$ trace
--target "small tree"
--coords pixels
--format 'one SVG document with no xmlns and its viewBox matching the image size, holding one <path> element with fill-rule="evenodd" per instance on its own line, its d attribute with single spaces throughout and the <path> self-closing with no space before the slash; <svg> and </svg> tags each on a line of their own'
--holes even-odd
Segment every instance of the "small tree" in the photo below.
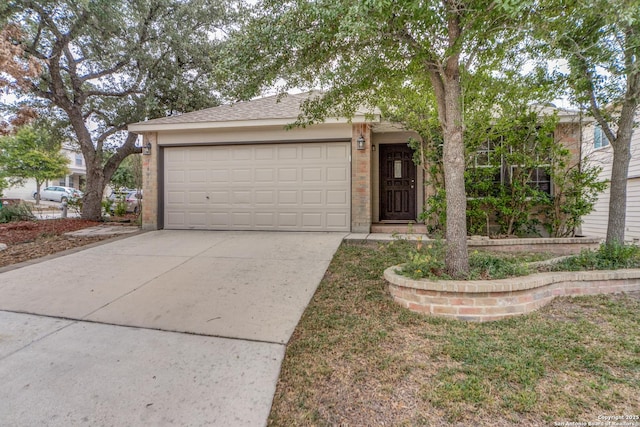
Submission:
<svg viewBox="0 0 640 427">
<path fill-rule="evenodd" d="M 114 188 L 131 188 L 140 189 L 142 186 L 142 172 L 141 159 L 139 155 L 133 155 L 126 158 L 120 165 L 111 178 L 110 182 Z"/>
<path fill-rule="evenodd" d="M 552 203 L 546 211 L 546 221 L 544 225 L 546 229 L 552 237 L 560 237 L 575 236 L 575 230 L 583 223 L 582 217 L 592 212 L 598 198 L 598 194 L 605 190 L 608 184 L 606 181 L 599 181 L 599 175 L 602 168 L 583 163 L 566 168 L 566 162 L 562 158 L 551 171 L 551 176 L 555 189 Z"/>
<path fill-rule="evenodd" d="M 41 186 L 47 180 L 59 178 L 68 173 L 68 159 L 60 153 L 60 145 L 55 143 L 47 130 L 35 128 L 31 126 L 25 126 L 17 131 L 15 135 L 9 135 L 0 138 L 0 167 L 3 175 L 11 185 L 23 183 L 25 179 L 33 178 L 36 182 L 37 204 L 40 199 L 39 195 Z"/>
</svg>

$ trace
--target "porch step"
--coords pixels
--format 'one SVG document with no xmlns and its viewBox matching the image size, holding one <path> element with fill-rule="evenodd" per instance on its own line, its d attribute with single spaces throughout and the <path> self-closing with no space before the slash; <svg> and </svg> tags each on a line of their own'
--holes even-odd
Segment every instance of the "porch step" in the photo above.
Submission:
<svg viewBox="0 0 640 427">
<path fill-rule="evenodd" d="M 371 233 L 385 233 L 389 234 L 392 233 L 407 234 L 411 233 L 416 234 L 426 234 L 427 230 L 426 225 L 422 224 L 410 224 L 402 223 L 398 224 L 388 223 L 375 223 L 371 225 Z"/>
</svg>

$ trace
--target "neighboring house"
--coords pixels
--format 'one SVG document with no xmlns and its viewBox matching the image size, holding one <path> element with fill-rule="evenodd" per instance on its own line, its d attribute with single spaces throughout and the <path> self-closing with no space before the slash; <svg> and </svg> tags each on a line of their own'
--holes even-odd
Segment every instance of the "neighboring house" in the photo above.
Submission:
<svg viewBox="0 0 640 427">
<path fill-rule="evenodd" d="M 69 145 L 63 145 L 60 152 L 69 159 L 69 174 L 57 180 L 53 180 L 43 183 L 42 188 L 51 185 L 57 185 L 81 189 L 83 188 L 86 178 L 86 165 L 83 155 L 76 149 Z M 36 183 L 34 179 L 29 179 L 24 181 L 23 185 L 14 186 L 8 188 L 3 191 L 4 198 L 14 198 L 26 200 L 32 200 L 36 189 Z"/>
<path fill-rule="evenodd" d="M 640 130 L 636 129 L 631 139 L 631 157 L 627 181 L 627 203 L 625 239 L 629 240 L 640 239 Z M 599 125 L 592 123 L 585 129 L 583 148 L 584 162 L 604 168 L 600 174 L 601 180 L 609 180 L 611 176 L 611 169 L 613 152 L 610 144 Z M 609 204 L 609 189 L 607 188 L 600 196 L 592 213 L 584 217 L 584 222 L 582 226 L 582 235 L 606 238 Z M 637 117 L 637 121 L 640 121 L 640 112 Z"/>
<path fill-rule="evenodd" d="M 285 126 L 295 121 L 300 112 L 300 104 L 309 94 L 285 96 L 278 102 L 275 96 L 132 124 L 128 130 L 141 134 L 150 154 L 143 156 L 143 186 L 145 197 L 142 217 L 143 229 L 279 230 L 296 231 L 335 231 L 367 233 L 379 223 L 404 224 L 417 221 L 430 190 L 424 187 L 424 171 L 413 163 L 413 150 L 406 145 L 410 137 L 418 138 L 417 134 L 382 120 L 378 111 L 368 114 L 359 110 L 352 119 L 328 119 L 322 124 L 285 130 Z M 568 146 L 580 161 L 580 119 L 573 113 L 562 113 L 555 137 Z"/>
</svg>

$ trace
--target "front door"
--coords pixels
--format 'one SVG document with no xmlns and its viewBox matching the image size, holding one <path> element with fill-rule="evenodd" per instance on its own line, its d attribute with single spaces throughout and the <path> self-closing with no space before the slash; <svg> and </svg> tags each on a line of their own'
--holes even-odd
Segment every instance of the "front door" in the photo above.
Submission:
<svg viewBox="0 0 640 427">
<path fill-rule="evenodd" d="M 413 150 L 405 144 L 388 144 L 379 146 L 380 164 L 380 221 L 408 221 L 416 219 L 416 166 L 413 162 Z"/>
</svg>

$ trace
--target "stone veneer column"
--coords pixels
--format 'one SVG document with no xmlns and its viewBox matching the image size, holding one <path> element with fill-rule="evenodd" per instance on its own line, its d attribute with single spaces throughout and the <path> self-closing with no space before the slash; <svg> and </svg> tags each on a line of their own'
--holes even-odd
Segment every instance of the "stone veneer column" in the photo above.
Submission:
<svg viewBox="0 0 640 427">
<path fill-rule="evenodd" d="M 150 141 L 152 147 L 150 155 L 142 155 L 142 171 L 143 191 L 142 214 L 142 230 L 158 230 L 158 159 L 159 151 L 157 143 L 157 133 L 153 132 L 143 133 L 143 145 Z"/>
<path fill-rule="evenodd" d="M 351 211 L 351 232 L 358 233 L 369 233 L 372 221 L 371 196 L 371 130 L 369 124 L 352 124 L 352 153 Z M 357 140 L 361 134 L 365 139 L 365 150 L 357 150 Z"/>
</svg>

